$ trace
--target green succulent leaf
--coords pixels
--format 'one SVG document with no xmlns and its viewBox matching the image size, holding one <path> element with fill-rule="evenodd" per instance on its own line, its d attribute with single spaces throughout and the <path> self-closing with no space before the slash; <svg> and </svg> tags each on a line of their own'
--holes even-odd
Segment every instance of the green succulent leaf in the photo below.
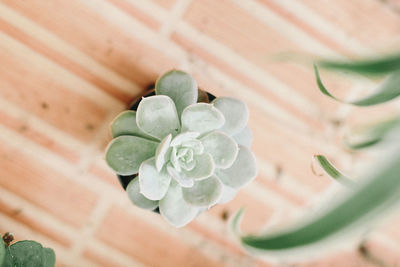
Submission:
<svg viewBox="0 0 400 267">
<path fill-rule="evenodd" d="M 226 169 L 216 169 L 215 174 L 223 183 L 225 185 L 237 189 L 243 187 L 256 177 L 257 171 L 256 160 L 252 152 L 246 147 L 239 145 L 239 151 L 235 161 L 232 166 Z"/>
<path fill-rule="evenodd" d="M 176 136 L 173 140 L 170 145 L 173 146 L 177 146 L 182 145 L 183 142 L 191 140 L 196 138 L 199 137 L 200 134 L 196 132 L 185 132 Z"/>
<path fill-rule="evenodd" d="M 136 178 L 132 180 L 131 180 L 128 185 L 126 189 L 126 191 L 130 200 L 138 207 L 148 210 L 153 210 L 158 207 L 159 201 L 155 201 L 147 199 L 147 198 L 140 193 L 140 187 L 139 180 L 140 179 Z"/>
<path fill-rule="evenodd" d="M 2 267 L 24 267 L 28 266 L 33 267 L 54 267 L 55 263 L 55 254 L 53 250 L 48 248 L 43 248 L 42 245 L 34 241 L 27 240 L 21 241 L 15 243 L 6 249 L 5 259 L 3 263 Z"/>
<path fill-rule="evenodd" d="M 154 140 L 152 137 L 146 134 L 137 126 L 136 119 L 136 111 L 129 110 L 121 113 L 113 120 L 110 127 L 111 129 L 111 133 L 113 138 L 124 135 L 131 135 L 145 138 L 149 139 Z"/>
<path fill-rule="evenodd" d="M 107 163 L 117 174 L 124 175 L 131 175 L 137 173 L 142 162 L 154 156 L 158 145 L 158 143 L 149 140 L 134 136 L 119 136 L 111 141 L 107 148 L 105 158 Z"/>
<path fill-rule="evenodd" d="M 353 187 L 355 184 L 352 180 L 340 172 L 337 168 L 333 166 L 325 156 L 321 155 L 314 155 L 313 158 L 324 171 L 332 178 L 336 181 L 348 187 Z"/>
<path fill-rule="evenodd" d="M 176 108 L 174 102 L 168 96 L 161 95 L 157 96 L 154 96 L 143 98 L 138 107 L 136 117 L 136 121 L 138 126 L 142 131 L 151 136 L 161 140 L 169 134 L 171 134 L 174 136 L 180 132 L 180 124 Z"/>
<path fill-rule="evenodd" d="M 220 198 L 222 193 L 222 189 L 223 185 L 216 176 L 212 176 L 208 178 L 200 181 L 196 181 L 193 186 L 194 187 L 188 188 L 182 188 L 183 198 L 188 204 L 198 207 L 210 207 L 217 203 Z"/>
<path fill-rule="evenodd" d="M 236 134 L 232 136 L 233 138 L 237 143 L 237 144 L 245 146 L 249 148 L 250 148 L 252 142 L 253 136 L 253 135 L 248 125 L 243 130 Z"/>
<path fill-rule="evenodd" d="M 170 133 L 168 136 L 164 138 L 158 146 L 156 152 L 155 159 L 157 171 L 159 171 L 160 172 L 162 168 L 168 161 L 170 157 L 171 149 L 170 145 L 172 137 L 172 136 Z"/>
<path fill-rule="evenodd" d="M 228 202 L 235 198 L 238 192 L 238 189 L 233 188 L 225 185 L 223 185 L 222 192 L 221 196 L 218 202 L 219 204 L 223 204 Z"/>
<path fill-rule="evenodd" d="M 48 248 L 44 248 L 42 249 L 43 255 L 43 267 L 54 267 L 56 261 L 56 257 L 54 251 L 52 249 Z"/>
<path fill-rule="evenodd" d="M 164 198 L 160 200 L 159 204 L 160 210 L 160 214 L 170 223 L 176 227 L 183 227 L 191 221 L 198 215 L 199 209 L 195 207 L 190 205 L 184 201 L 182 194 L 182 189 L 176 182 L 172 181 L 169 189 L 167 193 Z"/>
<path fill-rule="evenodd" d="M 328 69 L 333 69 L 367 75 L 370 74 L 387 74 L 387 73 L 400 70 L 400 53 L 388 55 L 381 57 L 365 59 L 349 61 L 343 61 L 321 60 L 316 63 L 319 66 Z"/>
<path fill-rule="evenodd" d="M 252 235 L 240 237 L 241 243 L 247 247 L 270 253 L 275 252 L 288 253 L 292 253 L 294 249 L 301 248 L 304 253 L 304 249 L 314 249 L 316 244 L 321 244 L 318 242 L 334 240 L 348 236 L 353 233 L 359 233 L 361 224 L 366 225 L 379 218 L 382 212 L 389 210 L 399 203 L 400 195 L 400 181 L 399 177 L 400 169 L 400 146 L 398 142 L 392 144 L 392 146 L 384 158 L 365 173 L 364 180 L 356 185 L 352 190 L 343 190 L 336 194 L 334 198 L 325 210 L 321 211 L 312 218 L 301 223 L 297 223 L 295 227 L 290 227 L 279 232 L 272 233 L 256 236 Z M 232 228 L 238 228 L 239 220 L 234 220 L 232 224 Z"/>
<path fill-rule="evenodd" d="M 201 141 L 204 147 L 205 152 L 210 154 L 212 157 L 216 167 L 224 169 L 229 168 L 234 162 L 237 156 L 238 152 L 238 146 L 236 142 L 230 137 L 224 133 L 219 131 L 215 131 L 201 138 Z"/>
<path fill-rule="evenodd" d="M 198 90 L 196 81 L 188 74 L 184 72 L 176 70 L 172 70 L 161 76 L 156 82 L 155 89 L 157 95 L 165 95 L 170 97 L 174 101 L 179 116 L 181 115 L 183 110 L 188 106 L 197 102 L 198 96 Z"/>
<path fill-rule="evenodd" d="M 193 178 L 183 176 L 170 162 L 167 166 L 167 170 L 168 172 L 175 181 L 182 187 L 188 188 L 193 186 L 194 185 L 194 181 Z"/>
<path fill-rule="evenodd" d="M 367 148 L 378 143 L 382 141 L 388 133 L 400 124 L 400 117 L 395 117 L 390 119 L 389 119 L 372 124 L 364 127 L 345 136 L 343 141 L 346 146 L 351 149 L 356 150 Z"/>
<path fill-rule="evenodd" d="M 220 128 L 225 122 L 224 115 L 216 108 L 213 105 L 204 103 L 198 103 L 189 106 L 184 110 L 181 117 L 182 125 L 182 131 L 196 132 L 201 134 L 209 132 Z"/>
<path fill-rule="evenodd" d="M 191 178 L 195 180 L 201 180 L 209 177 L 214 173 L 215 167 L 212 157 L 209 153 L 204 153 L 200 155 L 196 155 L 194 158 L 195 163 L 195 167 L 194 168 L 190 170 L 186 170 L 182 169 L 181 173 L 184 177 Z"/>
<path fill-rule="evenodd" d="M 139 170 L 139 174 L 140 192 L 147 198 L 151 200 L 158 200 L 162 199 L 165 195 L 169 187 L 171 181 L 171 177 L 167 171 L 165 167 L 159 172 L 155 165 L 155 158 L 151 158 L 151 159 L 144 161 L 141 165 Z"/>
<path fill-rule="evenodd" d="M 228 97 L 220 97 L 215 99 L 212 103 L 217 109 L 221 111 L 225 118 L 225 123 L 220 130 L 230 135 L 234 135 L 239 133 L 246 127 L 249 117 L 249 111 L 247 106 L 244 102 L 234 98 Z"/>
<path fill-rule="evenodd" d="M 353 101 L 347 101 L 341 100 L 332 95 L 327 89 L 324 85 L 320 77 L 318 69 L 316 65 L 314 65 L 315 72 L 317 84 L 321 92 L 327 96 L 338 101 L 343 103 L 350 104 L 358 106 L 370 106 L 379 104 L 387 102 L 399 96 L 400 94 L 400 72 L 395 72 L 389 75 L 382 83 L 376 92 L 366 97 Z"/>
<path fill-rule="evenodd" d="M 0 241 L 0 266 L 2 266 L 2 262 L 3 263 L 6 251 L 5 250 L 5 245 L 3 241 L 1 239 Z"/>
</svg>

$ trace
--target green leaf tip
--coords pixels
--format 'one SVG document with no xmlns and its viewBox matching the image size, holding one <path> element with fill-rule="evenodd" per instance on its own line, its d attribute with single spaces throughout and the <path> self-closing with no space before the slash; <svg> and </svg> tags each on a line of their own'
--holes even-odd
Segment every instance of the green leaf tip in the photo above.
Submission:
<svg viewBox="0 0 400 267">
<path fill-rule="evenodd" d="M 165 95 L 170 97 L 174 101 L 179 116 L 186 107 L 197 102 L 198 96 L 198 91 L 197 82 L 193 79 L 191 75 L 179 70 L 172 70 L 162 75 L 162 76 L 156 80 L 155 89 L 157 95 Z"/>
<path fill-rule="evenodd" d="M 111 141 L 106 150 L 106 154 L 105 158 L 107 163 L 117 174 L 124 175 L 131 175 L 137 173 L 142 162 L 154 156 L 158 143 L 146 139 L 134 136 L 119 136 Z"/>
<path fill-rule="evenodd" d="M 356 184 L 349 178 L 340 172 L 336 167 L 332 165 L 326 157 L 322 155 L 315 155 L 314 154 L 313 159 L 326 173 L 327 174 L 336 181 L 348 187 L 352 187 Z"/>
<path fill-rule="evenodd" d="M 111 134 L 113 138 L 115 138 L 119 136 L 128 135 L 136 136 L 141 137 L 152 140 L 156 140 L 156 139 L 145 133 L 138 127 L 136 120 L 136 111 L 129 110 L 121 112 L 112 122 L 111 121 L 110 128 Z"/>
<path fill-rule="evenodd" d="M 333 99 L 342 103 L 354 105 L 362 107 L 370 106 L 379 104 L 387 102 L 394 99 L 400 95 L 400 71 L 391 74 L 384 80 L 376 91 L 370 95 L 357 100 L 351 101 L 346 101 L 339 99 L 330 93 L 323 83 L 320 76 L 317 65 L 314 65 L 314 69 L 317 83 L 319 90 L 325 95 Z"/>
<path fill-rule="evenodd" d="M 230 223 L 230 228 L 235 237 L 240 239 L 242 234 L 240 228 L 241 223 L 244 215 L 245 209 L 246 208 L 242 207 L 233 215 L 231 220 Z"/>
<path fill-rule="evenodd" d="M 392 53 L 394 54 L 371 58 L 348 61 L 322 60 L 317 61 L 317 65 L 323 68 L 330 69 L 345 71 L 361 74 L 368 75 L 375 74 L 373 75 L 386 74 L 396 71 L 400 71 L 400 53 Z"/>
<path fill-rule="evenodd" d="M 365 126 L 358 130 L 354 130 L 348 134 L 343 137 L 343 141 L 345 146 L 350 149 L 354 150 L 358 150 L 367 148 L 377 144 L 383 141 L 388 134 L 390 132 L 397 127 L 400 123 L 400 117 L 395 117 L 384 120 Z"/>
</svg>

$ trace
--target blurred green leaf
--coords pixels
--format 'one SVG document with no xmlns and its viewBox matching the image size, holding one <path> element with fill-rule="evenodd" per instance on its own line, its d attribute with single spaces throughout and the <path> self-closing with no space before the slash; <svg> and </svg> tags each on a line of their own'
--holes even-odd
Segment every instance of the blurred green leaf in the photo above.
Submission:
<svg viewBox="0 0 400 267">
<path fill-rule="evenodd" d="M 353 101 L 347 101 L 341 100 L 332 95 L 326 88 L 323 83 L 320 76 L 318 69 L 316 65 L 314 65 L 316 80 L 318 86 L 321 92 L 326 95 L 340 102 L 354 105 L 359 106 L 370 106 L 382 103 L 387 102 L 399 96 L 400 94 L 400 72 L 395 72 L 391 74 L 384 80 L 380 86 L 376 91 L 376 92 L 366 97 Z"/>
<path fill-rule="evenodd" d="M 3 241 L 4 240 L 0 240 L 0 266 L 2 266 L 2 262 L 3 263 L 6 251 L 5 250 L 5 245 Z"/>
<path fill-rule="evenodd" d="M 348 187 L 351 187 L 355 185 L 355 184 L 351 179 L 344 175 L 335 167 L 331 164 L 325 156 L 321 155 L 314 155 L 313 158 L 318 165 L 332 178 L 338 182 Z"/>
<path fill-rule="evenodd" d="M 384 139 L 388 132 L 400 124 L 400 117 L 396 117 L 382 121 L 363 127 L 363 128 L 353 132 L 344 137 L 343 141 L 346 146 L 351 149 L 356 150 L 367 148 L 380 142 Z"/>
<path fill-rule="evenodd" d="M 43 257 L 43 267 L 54 267 L 55 265 L 56 260 L 56 256 L 54 252 L 51 248 L 44 248 L 42 249 Z"/>
<path fill-rule="evenodd" d="M 257 236 L 252 235 L 244 236 L 240 236 L 240 241 L 245 247 L 259 250 L 265 252 L 289 252 L 297 248 L 310 248 L 318 242 L 330 240 L 334 237 L 338 238 L 348 236 L 352 230 L 356 232 L 361 224 L 366 224 L 370 223 L 370 219 L 378 219 L 381 212 L 388 210 L 398 203 L 400 196 L 400 181 L 399 177 L 400 169 L 400 143 L 396 142 L 391 146 L 392 152 L 387 154 L 384 160 L 371 168 L 371 170 L 367 171 L 363 182 L 357 183 L 352 190 L 342 190 L 341 194 L 336 194 L 330 205 L 312 218 L 311 220 L 307 220 L 300 224 L 297 223 L 295 227 L 278 232 Z M 241 219 L 235 218 L 232 222 L 231 228 L 237 229 Z M 396 134 L 400 133 L 396 130 Z M 346 235 L 342 234 L 346 231 Z"/>
<path fill-rule="evenodd" d="M 6 247 L 6 252 L 5 259 L 3 263 L 2 267 L 54 267 L 55 263 L 55 255 L 53 250 L 48 248 L 43 248 L 42 245 L 34 241 L 28 240 L 17 242 L 7 248 Z"/>
<path fill-rule="evenodd" d="M 365 59 L 349 61 L 318 60 L 317 65 L 327 69 L 332 69 L 351 72 L 365 75 L 372 74 L 387 74 L 391 72 L 400 70 L 400 52 L 395 54 L 389 55 L 382 57 Z"/>
</svg>

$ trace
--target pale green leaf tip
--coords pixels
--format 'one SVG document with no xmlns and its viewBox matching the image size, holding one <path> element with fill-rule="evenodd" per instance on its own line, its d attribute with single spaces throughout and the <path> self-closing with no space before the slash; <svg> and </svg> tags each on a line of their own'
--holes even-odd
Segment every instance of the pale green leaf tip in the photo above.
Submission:
<svg viewBox="0 0 400 267">
<path fill-rule="evenodd" d="M 356 74 L 371 75 L 376 75 L 387 74 L 396 71 L 400 70 L 400 53 L 398 52 L 389 54 L 376 56 L 371 56 L 367 58 L 360 59 L 346 60 L 337 60 L 321 59 L 317 61 L 319 66 L 328 69 L 351 72 Z"/>
<path fill-rule="evenodd" d="M 166 95 L 170 97 L 175 103 L 178 114 L 180 115 L 184 109 L 186 107 L 197 102 L 198 96 L 198 90 L 197 83 L 192 76 L 185 72 L 178 70 L 171 70 L 164 74 L 156 80 L 155 89 L 156 95 Z"/>
<path fill-rule="evenodd" d="M 244 215 L 245 209 L 246 208 L 242 207 L 233 215 L 231 220 L 230 223 L 230 227 L 231 231 L 236 238 L 240 240 L 242 236 L 242 233 L 240 229 L 240 226 Z"/>
<path fill-rule="evenodd" d="M 360 130 L 351 132 L 343 136 L 342 140 L 344 145 L 348 148 L 354 150 L 358 150 L 368 148 L 372 146 L 382 142 L 386 140 L 388 134 L 400 124 L 400 117 L 396 116 L 381 121 L 372 123 L 373 124 L 364 125 Z"/>
<path fill-rule="evenodd" d="M 356 100 L 351 101 L 347 101 L 339 99 L 330 93 L 323 83 L 320 76 L 318 69 L 316 65 L 314 65 L 315 76 L 318 87 L 323 94 L 339 102 L 346 104 L 355 105 L 355 106 L 364 107 L 376 105 L 388 102 L 400 96 L 400 71 L 389 74 L 386 78 L 375 91 L 369 95 Z M 399 66 L 400 68 L 400 61 Z"/>
<path fill-rule="evenodd" d="M 326 174 L 332 178 L 334 180 L 347 187 L 353 187 L 356 185 L 354 181 L 343 174 L 331 163 L 329 161 L 325 156 L 318 154 L 317 154 L 313 156 L 313 160 L 324 170 Z"/>
</svg>

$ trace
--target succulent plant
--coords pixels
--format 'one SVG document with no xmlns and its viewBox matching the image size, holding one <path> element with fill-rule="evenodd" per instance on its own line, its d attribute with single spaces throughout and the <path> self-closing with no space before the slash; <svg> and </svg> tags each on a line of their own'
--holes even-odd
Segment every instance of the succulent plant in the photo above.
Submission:
<svg viewBox="0 0 400 267">
<path fill-rule="evenodd" d="M 31 266 L 50 267 L 54 267 L 56 260 L 56 256 L 53 249 L 44 247 L 39 243 L 35 241 L 29 240 L 19 241 L 13 244 L 11 244 L 14 238 L 12 234 L 7 232 L 4 235 L 2 239 L 0 237 L 0 267 L 22 267 Z"/>
<path fill-rule="evenodd" d="M 182 71 L 172 70 L 160 77 L 155 84 L 155 95 L 142 98 L 136 111 L 124 111 L 115 118 L 111 125 L 112 140 L 106 150 L 106 162 L 118 175 L 131 175 L 138 174 L 137 178 L 131 180 L 126 189 L 129 197 L 136 206 L 154 211 L 158 206 L 161 216 L 174 226 L 181 227 L 193 220 L 198 214 L 216 204 L 230 201 L 239 189 L 251 181 L 256 175 L 256 163 L 255 158 L 249 147 L 251 143 L 252 134 L 247 125 L 249 114 L 246 104 L 239 100 L 229 97 L 219 97 L 210 103 L 198 103 L 203 99 L 199 95 L 196 81 L 188 74 Z"/>
</svg>

